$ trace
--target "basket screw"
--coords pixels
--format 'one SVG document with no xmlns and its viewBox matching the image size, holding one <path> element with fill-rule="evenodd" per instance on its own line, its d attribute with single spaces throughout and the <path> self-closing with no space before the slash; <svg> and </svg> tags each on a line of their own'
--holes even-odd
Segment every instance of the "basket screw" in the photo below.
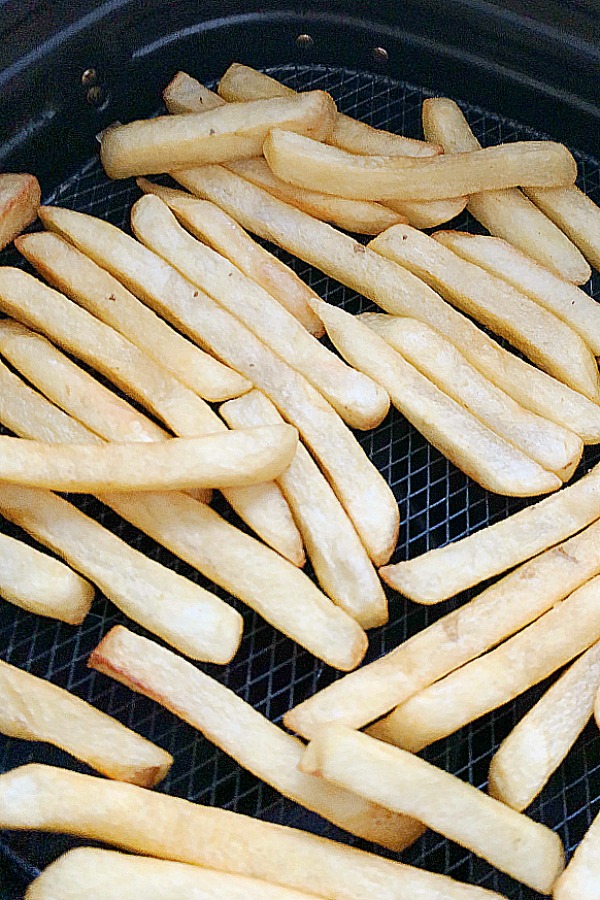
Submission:
<svg viewBox="0 0 600 900">
<path fill-rule="evenodd" d="M 372 49 L 372 54 L 373 61 L 377 64 L 382 66 L 388 63 L 389 59 L 389 55 L 387 50 L 382 47 L 376 47 Z"/>
<path fill-rule="evenodd" d="M 312 36 L 308 34 L 304 33 L 297 36 L 296 41 L 296 45 L 300 50 L 307 51 L 314 47 L 314 40 Z"/>
<path fill-rule="evenodd" d="M 81 76 L 81 83 L 83 87 L 90 87 L 97 84 L 98 78 L 97 69 L 90 67 L 85 69 Z"/>
</svg>

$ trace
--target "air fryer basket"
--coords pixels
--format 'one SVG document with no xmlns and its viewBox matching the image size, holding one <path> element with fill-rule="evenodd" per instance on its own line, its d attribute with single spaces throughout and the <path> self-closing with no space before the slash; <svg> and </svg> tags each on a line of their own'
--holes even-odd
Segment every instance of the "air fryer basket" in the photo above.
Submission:
<svg viewBox="0 0 600 900">
<path fill-rule="evenodd" d="M 113 624 L 121 622 L 140 631 L 100 595 L 83 625 L 78 629 L 34 616 L 3 603 L 0 612 L 0 657 L 69 689 L 169 750 L 175 757 L 174 769 L 159 790 L 366 846 L 284 798 L 245 771 L 196 732 L 147 699 L 86 668 L 87 656 Z M 399 502 L 402 525 L 395 560 L 412 557 L 510 515 L 526 502 L 491 495 L 469 480 L 426 442 L 398 413 L 393 411 L 377 430 L 357 436 L 392 488 Z M 420 137 L 420 106 L 431 91 L 390 75 L 391 44 L 372 40 L 357 47 L 360 66 L 324 64 L 333 51 L 317 39 L 324 22 L 279 21 L 274 17 L 272 27 L 287 30 L 287 44 L 270 54 L 268 47 L 237 42 L 239 23 L 234 24 L 226 50 L 221 50 L 221 70 L 233 59 L 259 64 L 294 88 L 330 90 L 341 110 L 377 126 Z M 245 628 L 241 649 L 229 667 L 201 666 L 277 723 L 286 710 L 334 679 L 337 675 L 236 601 L 228 598 L 244 614 Z M 62 181 L 48 188 L 44 200 L 97 215 L 127 229 L 129 208 L 140 193 L 132 182 L 108 182 L 93 154 L 92 126 L 115 117 L 115 106 L 132 110 L 132 98 L 109 97 L 110 79 L 103 80 L 100 64 L 90 55 L 86 60 L 98 66 L 94 78 L 101 85 L 100 108 L 83 111 L 88 132 L 84 155 L 67 160 L 70 170 L 56 162 Z M 574 849 L 600 807 L 600 736 L 590 723 L 569 756 L 528 812 L 560 833 L 569 854 Z M 501 740 L 544 690 L 545 684 L 424 751 L 427 759 L 478 786 L 484 788 L 490 759 Z M 539 896 L 442 837 L 429 832 L 402 856 L 402 860 L 523 900 Z M 0 897 L 16 899 L 39 869 L 76 842 L 67 837 L 4 832 L 0 837 L 0 852 L 5 858 L 6 884 L 4 891 L 0 864 Z M 368 660 L 374 659 L 469 597 L 471 591 L 438 607 L 421 607 L 390 593 L 390 624 L 371 633 Z M 203 585 L 203 577 L 89 497 L 69 498 L 137 548 Z M 482 144 L 543 136 L 550 123 L 540 117 L 537 131 L 495 112 L 466 104 L 462 106 Z M 178 66 L 205 80 L 217 74 L 215 55 L 191 57 L 184 33 L 170 44 L 153 82 L 162 87 Z M 372 304 L 298 260 L 270 246 L 324 298 L 353 312 L 373 308 Z M 0 772 L 33 760 L 87 770 L 59 750 L 0 737 Z M 577 153 L 583 189 L 600 203 L 599 163 L 589 155 Z M 600 449 L 588 447 L 576 478 L 600 459 Z M 340 63 L 344 62 L 351 30 L 340 29 Z M 0 263 L 23 264 L 13 249 L 0 254 Z M 461 228 L 481 230 L 466 214 L 454 223 Z M 591 281 L 591 292 L 600 300 L 600 278 Z M 471 92 L 454 90 L 455 100 L 470 99 Z M 152 111 L 144 95 L 138 113 Z M 13 146 L 6 151 L 6 159 L 20 159 Z M 2 521 L 2 528 L 23 537 L 19 530 Z M 257 35 L 256 22 L 249 22 L 247 33 Z M 33 151 L 24 142 L 22 160 Z M 429 88 L 436 88 L 431 78 L 422 78 Z M 158 106 L 158 88 L 153 103 Z"/>
</svg>

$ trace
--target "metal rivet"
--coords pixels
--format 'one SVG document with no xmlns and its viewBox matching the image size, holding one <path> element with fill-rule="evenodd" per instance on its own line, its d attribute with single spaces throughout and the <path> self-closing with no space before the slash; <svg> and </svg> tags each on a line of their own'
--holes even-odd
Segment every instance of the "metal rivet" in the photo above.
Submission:
<svg viewBox="0 0 600 900">
<path fill-rule="evenodd" d="M 297 36 L 296 41 L 296 45 L 299 49 L 304 50 L 309 50 L 313 48 L 314 44 L 314 40 L 312 36 L 308 34 L 304 33 Z"/>
<path fill-rule="evenodd" d="M 98 79 L 98 75 L 96 69 L 91 67 L 84 70 L 81 77 L 81 84 L 85 87 L 89 87 L 97 84 Z"/>
<path fill-rule="evenodd" d="M 389 60 L 389 56 L 388 52 L 385 48 L 381 47 L 375 47 L 372 51 L 372 57 L 375 63 L 379 65 L 385 65 Z"/>
</svg>

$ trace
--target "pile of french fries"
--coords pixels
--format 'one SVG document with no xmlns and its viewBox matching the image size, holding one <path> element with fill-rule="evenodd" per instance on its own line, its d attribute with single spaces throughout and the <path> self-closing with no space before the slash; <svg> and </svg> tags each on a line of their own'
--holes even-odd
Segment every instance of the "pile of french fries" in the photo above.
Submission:
<svg viewBox="0 0 600 900">
<path fill-rule="evenodd" d="M 423 103 L 424 142 L 385 132 L 344 116 L 325 91 L 301 94 L 254 70 L 234 64 L 213 92 L 182 72 L 163 91 L 168 115 L 106 129 L 99 154 L 108 178 L 137 177 L 142 194 L 131 210 L 132 237 L 107 222 L 67 208 L 40 206 L 39 185 L 30 175 L 0 175 L 0 248 L 11 241 L 41 277 L 0 266 L 0 424 L 15 436 L 0 436 L 0 514 L 30 539 L 0 534 L 0 596 L 24 610 L 80 626 L 99 591 L 162 644 L 120 625 L 110 629 L 88 659 L 89 667 L 160 704 L 277 791 L 355 836 L 399 854 L 431 827 L 533 890 L 563 900 L 600 898 L 599 818 L 567 867 L 560 836 L 525 814 L 600 705 L 600 466 L 567 487 L 587 444 L 600 443 L 600 308 L 581 287 L 600 264 L 600 209 L 575 186 L 576 162 L 564 146 L 547 140 L 481 148 L 456 103 L 440 97 Z M 80 848 L 52 863 L 28 889 L 27 898 L 356 898 L 483 900 L 501 895 L 286 827 L 151 792 L 173 765 L 172 755 L 59 686 L 0 660 L 0 731 L 10 737 L 53 743 L 109 779 L 33 764 L 0 775 L 0 827 L 70 833 L 128 852 Z M 416 558 L 389 565 L 400 529 L 397 499 L 351 432 L 380 426 L 392 405 L 455 466 L 487 490 L 509 497 L 548 496 L 498 524 Z M 194 663 L 228 664 L 241 644 L 243 617 L 213 591 L 144 555 L 59 494 L 90 494 L 325 663 L 347 674 L 288 711 L 280 728 Z M 415 755 L 567 667 L 504 741 L 491 761 L 487 794 Z M 501 578 L 379 659 L 361 667 L 371 629 L 389 621 L 385 584 L 417 604 L 436 604 L 500 574 Z M 373 301 L 382 311 L 353 316 L 323 300 L 248 233 L 272 242 Z M 467 208 L 490 236 L 437 230 Z M 229 522 L 209 505 L 216 489 L 255 536 Z M 18 236 L 38 215 L 45 230 Z M 168 173 L 179 188 L 146 179 Z M 340 355 L 318 341 L 325 333 Z M 308 557 L 315 579 L 301 572 Z"/>
</svg>

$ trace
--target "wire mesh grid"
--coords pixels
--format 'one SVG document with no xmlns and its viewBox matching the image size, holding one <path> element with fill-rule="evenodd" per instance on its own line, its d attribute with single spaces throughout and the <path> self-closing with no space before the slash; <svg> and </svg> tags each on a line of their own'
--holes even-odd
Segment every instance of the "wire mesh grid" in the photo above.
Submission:
<svg viewBox="0 0 600 900">
<path fill-rule="evenodd" d="M 356 839 L 287 800 L 244 770 L 191 728 L 149 700 L 86 668 L 88 655 L 111 626 L 120 622 L 142 632 L 100 595 L 84 623 L 78 628 L 36 617 L 3 602 L 0 619 L 0 657 L 68 689 L 172 752 L 175 765 L 159 790 L 191 800 L 298 827 L 393 856 Z M 410 558 L 495 522 L 525 505 L 525 501 L 490 495 L 457 470 L 394 410 L 379 428 L 357 437 L 393 489 L 400 506 L 401 532 L 394 560 Z M 226 597 L 245 617 L 243 645 L 231 664 L 225 667 L 201 666 L 276 723 L 286 710 L 339 676 L 224 592 L 211 586 L 219 596 Z M 374 125 L 420 138 L 420 108 L 427 91 L 385 77 L 338 68 L 290 65 L 267 70 L 296 89 L 322 88 L 331 92 L 342 111 Z M 559 832 L 570 854 L 600 808 L 600 737 L 591 723 L 528 813 Z M 425 758 L 479 787 L 485 787 L 490 758 L 504 736 L 542 693 L 546 683 L 424 751 Z M 533 900 L 538 896 L 456 845 L 429 831 L 401 857 L 405 861 L 522 900 Z M 108 182 L 95 158 L 44 200 L 94 214 L 127 229 L 129 208 L 140 193 L 132 182 Z M 437 607 L 421 607 L 390 592 L 390 624 L 371 632 L 367 660 L 375 659 L 472 595 L 468 592 Z M 25 883 L 58 854 L 77 842 L 68 837 L 4 832 L 0 849 Z M 197 572 L 141 534 L 91 497 L 70 497 L 72 501 L 139 550 L 204 586 L 209 583 Z M 353 312 L 375 308 L 372 304 L 326 276 L 276 248 L 270 247 L 324 298 Z M 88 770 L 57 749 L 0 737 L 0 772 L 34 761 Z M 543 135 L 490 112 L 464 105 L 469 122 L 484 145 Z M 595 160 L 577 153 L 581 188 L 600 202 L 599 166 Z M 587 448 L 576 478 L 600 458 L 598 448 Z M 479 226 L 465 214 L 455 221 L 456 227 L 480 232 Z M 25 265 L 13 249 L 0 254 L 0 263 Z M 600 299 L 600 282 L 596 274 L 588 289 Z M 1 528 L 26 539 L 21 531 L 2 520 Z M 218 510 L 244 528 L 223 503 Z"/>
</svg>

